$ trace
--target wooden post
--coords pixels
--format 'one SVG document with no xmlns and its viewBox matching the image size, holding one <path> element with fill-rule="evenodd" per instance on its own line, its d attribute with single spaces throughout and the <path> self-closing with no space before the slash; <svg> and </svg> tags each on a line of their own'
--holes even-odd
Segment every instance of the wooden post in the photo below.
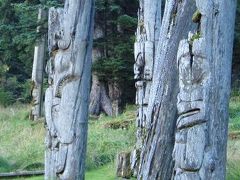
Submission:
<svg viewBox="0 0 240 180">
<path fill-rule="evenodd" d="M 192 18 L 193 22 L 198 24 L 198 30 L 189 33 L 189 38 L 181 41 L 178 50 L 177 61 L 179 72 L 179 83 L 180 91 L 178 95 L 178 118 L 176 126 L 177 131 L 175 137 L 175 145 L 173 154 L 175 165 L 173 175 L 173 180 L 184 179 L 215 179 L 222 180 L 226 179 L 226 155 L 228 131 L 228 109 L 231 84 L 231 66 L 234 31 L 234 25 L 236 4 L 236 0 L 218 0 L 213 2 L 205 0 L 196 0 L 197 9 Z"/>
<path fill-rule="evenodd" d="M 94 4 L 94 0 L 65 0 L 65 4 L 64 9 L 58 8 L 59 9 L 51 8 L 49 11 L 49 43 L 50 59 L 47 68 L 49 76 L 49 87 L 46 92 L 45 103 L 46 125 L 47 133 L 46 138 L 45 173 L 45 179 L 82 180 L 84 179 L 87 140 L 88 118 L 88 111 L 90 87 L 92 50 L 93 28 Z"/>
<path fill-rule="evenodd" d="M 43 34 L 41 38 L 37 41 L 34 52 L 34 57 L 32 73 L 32 99 L 33 97 L 32 104 L 31 116 L 30 118 L 35 121 L 42 117 L 43 113 L 43 83 L 44 69 L 45 59 L 45 55 L 46 49 L 45 51 L 46 41 L 46 35 Z M 47 11 L 42 8 L 39 8 L 38 19 L 39 22 L 42 22 L 47 19 Z M 41 33 L 41 30 L 42 26 L 37 27 L 37 33 Z"/>
</svg>

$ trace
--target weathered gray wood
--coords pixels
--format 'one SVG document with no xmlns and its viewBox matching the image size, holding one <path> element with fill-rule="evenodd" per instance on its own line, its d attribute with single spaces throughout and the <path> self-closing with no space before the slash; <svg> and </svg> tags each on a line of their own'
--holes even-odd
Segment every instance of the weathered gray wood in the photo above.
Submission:
<svg viewBox="0 0 240 180">
<path fill-rule="evenodd" d="M 46 45 L 46 35 L 42 35 L 42 36 L 38 41 L 35 47 L 34 54 L 33 66 L 32 71 L 32 102 L 31 119 L 35 121 L 42 117 L 43 111 L 43 79 L 45 59 Z M 39 22 L 43 21 L 47 19 L 47 11 L 41 8 L 39 8 L 38 19 Z M 40 33 L 41 26 L 40 25 L 37 29 L 37 32 Z"/>
<path fill-rule="evenodd" d="M 3 178 L 9 178 L 18 177 L 22 177 L 35 176 L 44 175 L 44 171 L 43 170 L 41 171 L 24 171 L 14 172 L 4 173 L 0 173 L 0 179 Z"/>
<path fill-rule="evenodd" d="M 155 54 L 155 49 L 157 45 L 159 37 L 161 20 L 161 0 L 139 0 L 138 21 L 138 25 L 136 35 L 136 40 L 134 48 L 135 59 L 134 70 L 134 74 L 135 74 L 134 78 L 136 81 L 136 103 L 138 106 L 136 123 L 137 127 L 137 140 L 135 148 L 132 154 L 132 168 L 134 176 L 136 176 L 138 171 L 139 165 L 139 156 L 134 156 L 141 151 L 145 134 L 146 129 L 146 112 L 148 104 L 150 91 L 151 87 Z"/>
<path fill-rule="evenodd" d="M 118 154 L 117 159 L 117 176 L 120 177 L 127 178 L 127 179 L 131 177 L 132 175 L 131 165 L 130 161 L 131 153 L 129 152 L 122 152 Z"/>
<path fill-rule="evenodd" d="M 119 83 L 116 81 L 112 81 L 114 82 L 108 82 L 108 86 L 109 94 L 108 92 L 111 101 L 112 109 L 112 115 L 116 117 L 117 116 L 122 112 L 121 101 L 122 92 L 122 88 L 121 88 Z"/>
<path fill-rule="evenodd" d="M 213 1 L 203 0 L 196 0 L 197 10 L 193 17 L 193 23 L 197 23 L 199 28 L 197 31 L 189 33 L 189 38 L 181 41 L 179 45 L 178 56 L 179 79 L 180 91 L 178 95 L 178 118 L 176 128 L 177 128 L 174 151 L 173 155 L 175 163 L 173 178 L 177 180 L 182 179 L 187 180 L 197 179 L 212 180 L 210 179 L 224 180 L 226 176 L 226 154 L 227 140 L 228 118 L 228 107 L 230 90 L 231 72 L 231 65 L 233 42 L 234 27 L 236 0 L 217 0 Z"/>
<path fill-rule="evenodd" d="M 47 132 L 46 139 L 45 174 L 45 179 L 84 180 L 85 162 L 87 139 L 88 117 L 88 111 L 91 71 L 93 27 L 94 0 L 66 0 L 64 9 L 60 9 L 51 8 L 49 12 L 49 43 L 50 59 L 47 66 L 47 70 L 49 75 L 49 87 L 46 91 L 45 103 L 46 123 Z"/>
<path fill-rule="evenodd" d="M 153 78 L 146 117 L 146 135 L 142 153 L 141 154 L 140 172 L 139 173 L 138 178 L 143 180 L 156 179 L 166 180 L 171 179 L 173 168 L 172 154 L 174 145 L 174 132 L 177 118 L 177 105 L 176 107 L 178 90 L 177 51 L 180 40 L 187 37 L 189 31 L 197 28 L 197 25 L 192 24 L 192 16 L 196 10 L 195 1 L 189 0 L 183 0 L 179 1 L 173 0 L 166 1 L 164 14 L 162 22 L 160 36 L 154 66 Z"/>
</svg>

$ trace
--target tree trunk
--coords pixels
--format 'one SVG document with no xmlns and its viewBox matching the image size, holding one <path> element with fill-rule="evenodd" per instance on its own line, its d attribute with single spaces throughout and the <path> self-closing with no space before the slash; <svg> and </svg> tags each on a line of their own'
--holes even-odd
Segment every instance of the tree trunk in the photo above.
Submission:
<svg viewBox="0 0 240 180">
<path fill-rule="evenodd" d="M 108 116 L 112 116 L 112 106 L 110 98 L 108 97 L 105 84 L 103 82 L 99 81 L 98 77 L 93 71 L 92 76 L 92 85 L 91 89 L 90 98 L 89 112 L 91 115 L 95 115 L 98 116 L 102 111 L 108 115 Z M 92 53 L 93 63 L 97 61 L 100 58 L 104 56 L 104 50 L 98 49 L 100 48 L 94 47 Z M 100 38 L 104 36 L 103 32 L 100 27 L 97 27 L 96 25 L 94 32 L 94 38 L 96 39 Z"/>
<path fill-rule="evenodd" d="M 141 151 L 145 134 L 146 116 L 147 108 L 149 99 L 149 95 L 151 87 L 153 70 L 155 55 L 155 49 L 157 45 L 159 37 L 161 22 L 161 13 L 162 15 L 161 8 L 162 2 L 158 0 L 142 0 L 138 2 L 140 6 L 138 12 L 138 26 L 136 35 L 135 50 L 135 58 L 134 71 L 136 83 L 136 103 L 138 106 L 138 110 L 136 122 L 137 128 L 137 140 L 135 149 L 132 155 L 132 163 L 133 174 L 136 176 L 138 171 L 139 165 L 139 156 L 135 155 Z"/>
<path fill-rule="evenodd" d="M 178 56 L 179 78 L 180 90 L 178 97 L 178 118 L 176 128 L 177 130 L 175 140 L 175 144 L 173 156 L 175 161 L 173 179 L 210 179 L 224 180 L 226 176 L 226 157 L 228 121 L 228 108 L 230 91 L 231 73 L 231 64 L 233 43 L 234 31 L 234 25 L 236 2 L 235 0 L 217 0 L 212 2 L 207 0 L 196 0 L 197 10 L 193 17 L 193 21 L 197 23 L 199 28 L 197 32 L 190 33 L 189 38 L 181 41 L 179 45 Z"/>
<path fill-rule="evenodd" d="M 34 57 L 32 73 L 32 86 L 33 84 L 32 91 L 32 99 L 33 97 L 32 104 L 31 116 L 30 118 L 35 121 L 39 119 L 42 116 L 43 112 L 42 113 L 43 105 L 43 81 L 44 71 L 45 51 L 46 41 L 46 37 L 44 34 L 39 41 L 38 39 L 37 45 L 35 47 L 34 53 Z M 41 8 L 39 9 L 38 18 L 38 22 L 43 21 L 47 19 L 47 11 Z M 40 31 L 41 27 L 38 27 L 37 32 L 40 33 L 42 33 Z"/>
<path fill-rule="evenodd" d="M 92 76 L 92 86 L 90 96 L 89 114 L 98 116 L 102 112 L 106 113 L 108 116 L 112 116 L 113 115 L 112 104 L 110 98 L 109 98 L 107 93 L 105 84 L 98 79 L 97 75 L 93 73 Z"/>
<path fill-rule="evenodd" d="M 143 148 L 141 155 L 140 170 L 138 177 L 138 179 L 148 180 L 149 179 L 157 179 L 166 180 L 171 179 L 173 168 L 173 162 L 172 155 L 174 144 L 174 132 L 176 123 L 177 111 L 177 97 L 178 89 L 177 62 L 177 51 L 180 40 L 187 37 L 188 32 L 197 28 L 197 26 L 191 23 L 192 16 L 196 9 L 195 1 L 189 0 L 170 0 L 166 1 L 165 10 L 162 23 L 159 42 L 157 52 L 157 54 L 154 66 L 153 80 L 150 92 L 149 103 L 146 115 L 147 118 L 146 123 L 146 135 Z"/>
<path fill-rule="evenodd" d="M 49 87 L 46 92 L 45 104 L 46 118 L 46 130 L 47 128 L 46 143 L 45 170 L 45 179 L 55 179 L 84 180 L 85 162 L 87 139 L 89 94 L 90 88 L 91 66 L 92 44 L 94 5 L 94 0 L 66 0 L 64 9 L 60 9 L 51 8 L 49 15 L 49 43 L 50 59 L 48 63 L 49 83 Z"/>
</svg>

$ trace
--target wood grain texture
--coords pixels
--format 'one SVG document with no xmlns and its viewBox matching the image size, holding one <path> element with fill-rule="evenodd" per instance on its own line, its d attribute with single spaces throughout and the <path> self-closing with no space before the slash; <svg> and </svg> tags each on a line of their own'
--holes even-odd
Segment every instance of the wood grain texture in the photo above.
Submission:
<svg viewBox="0 0 240 180">
<path fill-rule="evenodd" d="M 234 25 L 236 4 L 236 0 L 217 0 L 213 1 L 201 0 L 196 0 L 197 12 L 201 13 L 199 20 L 197 21 L 198 27 L 197 31 L 190 32 L 188 39 L 185 39 L 180 42 L 178 52 L 178 62 L 180 91 L 178 95 L 178 118 L 176 127 L 176 131 L 174 151 L 173 155 L 175 163 L 173 175 L 173 179 L 178 180 L 189 179 L 224 180 L 226 177 L 226 156 L 227 140 L 228 118 L 228 108 L 230 91 L 231 73 L 231 67 L 233 43 Z"/>
<path fill-rule="evenodd" d="M 138 171 L 139 167 L 140 156 L 138 155 L 142 149 L 143 143 L 144 138 L 146 133 L 146 117 L 147 109 L 151 87 L 153 75 L 153 71 L 156 49 L 158 42 L 160 32 L 161 24 L 161 10 L 162 0 L 139 0 L 138 21 L 138 25 L 136 33 L 136 41 L 134 47 L 135 60 L 134 69 L 134 78 L 136 81 L 135 85 L 136 87 L 136 103 L 138 106 L 136 123 L 137 129 L 137 135 L 136 133 L 137 140 L 134 151 L 132 152 L 131 163 L 132 168 L 134 176 L 137 176 Z"/>
<path fill-rule="evenodd" d="M 146 116 L 146 135 L 144 141 L 143 150 L 141 154 L 141 159 L 140 170 L 138 178 L 143 180 L 154 179 L 166 180 L 171 179 L 174 162 L 173 164 L 172 154 L 174 146 L 174 136 L 177 117 L 177 106 L 178 82 L 177 55 L 178 47 L 180 40 L 187 37 L 190 30 L 194 30 L 197 26 L 191 23 L 192 16 L 196 9 L 195 1 L 189 0 L 170 0 L 165 2 L 165 9 L 162 22 L 158 46 L 156 52 L 156 57 L 154 67 L 152 86 L 151 87 L 149 101 Z"/>
<path fill-rule="evenodd" d="M 44 66 L 45 62 L 46 44 L 46 35 L 42 35 L 42 36 L 38 41 L 35 47 L 34 52 L 34 56 L 32 72 L 32 93 L 31 91 L 32 97 L 32 104 L 31 115 L 31 119 L 35 121 L 39 119 L 39 118 L 43 116 L 43 86 Z M 39 8 L 38 19 L 39 22 L 44 22 L 47 18 L 47 11 L 41 8 Z M 40 33 L 41 26 L 40 25 L 37 29 L 37 33 Z"/>
<path fill-rule="evenodd" d="M 49 43 L 50 59 L 47 66 L 49 77 L 49 87 L 46 91 L 45 101 L 46 123 L 46 127 L 47 131 L 46 140 L 45 167 L 45 179 L 84 180 L 85 162 L 87 140 L 88 118 L 88 110 L 90 86 L 91 70 L 93 28 L 94 0 L 65 0 L 64 9 L 59 9 L 51 8 L 49 12 Z"/>
</svg>

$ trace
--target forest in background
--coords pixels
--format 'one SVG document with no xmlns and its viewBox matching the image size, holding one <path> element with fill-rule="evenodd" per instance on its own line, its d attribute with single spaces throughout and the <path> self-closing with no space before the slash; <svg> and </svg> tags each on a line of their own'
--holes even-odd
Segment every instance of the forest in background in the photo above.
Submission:
<svg viewBox="0 0 240 180">
<path fill-rule="evenodd" d="M 63 6 L 60 1 L 0 1 L 0 5 L 2 12 L 0 30 L 2 35 L 1 38 L 0 58 L 1 64 L 0 73 L 0 109 L 2 116 L 0 116 L 0 126 L 1 132 L 0 137 L 5 145 L 0 148 L 0 171 L 4 172 L 18 170 L 36 170 L 29 167 L 37 162 L 41 170 L 43 167 L 43 137 L 44 131 L 42 122 L 39 123 L 28 121 L 29 105 L 17 104 L 8 107 L 4 107 L 18 102 L 27 104 L 31 102 L 31 93 L 33 84 L 31 77 L 34 47 L 47 32 L 47 21 L 39 21 L 37 17 L 39 8 L 47 9 L 53 6 Z M 94 75 L 98 80 L 97 84 L 105 88 L 107 95 L 112 102 L 116 97 L 120 98 L 119 104 L 122 108 L 127 104 L 133 103 L 135 98 L 135 87 L 133 77 L 133 63 L 134 65 L 133 45 L 136 40 L 135 35 L 137 23 L 136 13 L 139 1 L 135 0 L 128 1 L 124 0 L 96 0 L 96 8 L 93 55 L 97 50 L 100 55 L 97 59 L 93 59 L 93 63 L 92 84 L 94 84 Z M 90 116 L 89 127 L 88 151 L 87 160 L 87 171 L 95 170 L 106 166 L 109 166 L 105 172 L 112 170 L 112 180 L 115 176 L 115 166 L 113 162 L 120 151 L 127 153 L 135 144 L 135 139 L 134 135 L 136 131 L 134 123 L 135 122 L 136 106 L 127 106 L 125 112 L 121 116 L 113 117 L 107 117 L 102 114 L 97 117 L 99 121 L 97 121 L 95 116 Z M 230 104 L 230 118 L 228 150 L 228 164 L 227 169 L 228 175 L 228 179 L 239 179 L 239 161 L 238 157 L 239 151 L 235 150 L 239 148 L 239 94 L 238 90 L 240 86 L 239 79 L 239 67 L 240 31 L 239 27 L 240 7 L 238 6 L 236 26 L 234 54 L 232 80 L 233 78 L 232 88 L 236 94 L 232 94 L 232 98 Z M 32 137 L 28 135 L 31 130 L 36 130 L 40 133 L 30 133 L 37 136 Z M 48 52 L 46 52 L 46 61 L 49 59 Z M 47 86 L 47 79 L 45 74 L 45 86 Z M 19 139 L 25 139 L 24 142 L 19 143 Z M 20 150 L 15 152 L 15 147 Z M 117 91 L 112 94 L 112 90 Z M 40 27 L 40 31 L 36 31 Z M 99 111 L 96 115 L 100 115 Z M 22 153 L 23 150 L 27 151 Z"/>
<path fill-rule="evenodd" d="M 6 106 L 16 102 L 29 103 L 31 102 L 31 77 L 34 52 L 34 46 L 41 37 L 47 33 L 47 22 L 38 22 L 37 17 L 39 7 L 47 9 L 53 6 L 62 6 L 62 4 L 57 1 L 36 1 L 0 0 L 0 7 L 1 11 L 0 20 L 0 31 L 1 35 L 0 40 L 0 81 L 1 85 L 0 90 L 0 104 Z M 128 91 L 121 96 L 123 104 L 134 102 L 135 90 L 133 78 L 133 67 L 134 61 L 133 50 L 134 38 L 137 22 L 137 10 L 138 4 L 137 0 L 125 1 L 114 0 L 116 1 L 97 0 L 96 3 L 96 26 L 103 26 L 101 28 L 104 32 L 104 36 L 94 40 L 94 47 L 100 48 L 105 54 L 93 66 L 93 70 L 98 76 L 101 82 L 107 85 L 107 83 L 116 82 L 121 86 L 121 89 L 128 89 Z M 43 25 L 41 31 L 37 33 L 36 30 L 39 25 Z M 48 54 L 45 59 L 48 60 Z"/>
<path fill-rule="evenodd" d="M 62 6 L 61 1 L 53 0 L 0 0 L 0 8 L 1 12 L 0 17 L 0 85 L 0 104 L 6 106 L 16 102 L 31 103 L 31 91 L 32 87 L 31 78 L 32 68 L 34 53 L 34 46 L 37 42 L 39 38 L 47 33 L 47 22 L 38 22 L 37 18 L 38 14 L 38 9 L 41 7 L 47 9 L 53 6 Z M 138 0 L 96 0 L 96 17 L 95 15 L 96 26 L 100 26 L 104 34 L 103 36 L 94 40 L 94 47 L 100 49 L 104 53 L 100 59 L 93 64 L 93 72 L 95 72 L 101 82 L 107 89 L 109 84 L 116 82 L 121 92 L 121 106 L 123 107 L 128 103 L 134 103 L 135 95 L 135 87 L 133 77 L 133 66 L 134 62 L 133 47 L 135 39 L 135 34 L 137 23 L 137 16 Z M 238 0 L 237 14 L 235 36 L 233 61 L 232 86 L 234 89 L 238 90 L 240 86 L 240 50 L 240 1 Z M 37 33 L 36 29 L 38 25 L 42 25 L 41 31 Z M 48 58 L 48 54 L 46 51 L 46 61 Z M 127 89 L 127 91 L 122 91 L 122 89 Z M 46 79 L 44 84 L 47 84 Z"/>
</svg>

